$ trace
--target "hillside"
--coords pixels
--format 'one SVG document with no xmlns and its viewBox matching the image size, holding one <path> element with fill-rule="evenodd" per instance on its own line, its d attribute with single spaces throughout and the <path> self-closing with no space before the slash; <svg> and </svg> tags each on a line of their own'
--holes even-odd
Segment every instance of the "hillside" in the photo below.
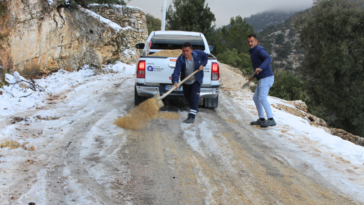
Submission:
<svg viewBox="0 0 364 205">
<path fill-rule="evenodd" d="M 300 64 L 304 56 L 303 50 L 299 47 L 299 37 L 296 33 L 293 24 L 294 19 L 298 13 L 291 16 L 282 23 L 275 26 L 273 25 L 269 26 L 257 34 L 261 45 L 266 48 L 269 54 L 271 54 L 273 63 L 272 64 L 273 69 L 283 69 L 288 70 L 295 71 Z"/>
<path fill-rule="evenodd" d="M 244 20 L 248 23 L 253 26 L 255 32 L 260 32 L 270 26 L 275 26 L 281 24 L 291 17 L 291 16 L 295 14 L 295 11 L 288 12 L 276 11 L 267 11 L 256 14 L 254 14 L 249 17 L 244 18 Z"/>
</svg>

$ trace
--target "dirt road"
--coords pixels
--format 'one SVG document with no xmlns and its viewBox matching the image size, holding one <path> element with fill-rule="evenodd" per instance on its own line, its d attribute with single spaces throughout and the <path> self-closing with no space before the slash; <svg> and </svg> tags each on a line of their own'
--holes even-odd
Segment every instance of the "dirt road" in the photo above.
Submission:
<svg viewBox="0 0 364 205">
<path fill-rule="evenodd" d="M 7 166 L 0 169 L 1 177 L 1 204 L 26 204 L 32 201 L 41 204 L 222 204 L 360 204 L 344 196 L 341 192 L 300 158 L 301 152 L 294 152 L 278 142 L 272 140 L 274 133 L 269 129 L 264 130 L 248 125 L 249 121 L 254 120 L 249 113 L 233 103 L 227 93 L 228 86 L 220 93 L 219 108 L 214 110 L 201 108 L 196 121 L 192 126 L 181 123 L 187 116 L 186 105 L 183 100 L 167 100 L 165 108 L 161 112 L 179 113 L 168 120 L 164 114 L 145 125 L 144 129 L 137 131 L 123 130 L 112 124 L 117 117 L 124 115 L 134 107 L 133 102 L 134 89 L 132 76 L 121 76 L 116 75 L 107 82 L 89 83 L 78 87 L 73 91 L 61 94 L 42 110 L 54 110 L 63 115 L 58 119 L 33 121 L 28 123 L 14 123 L 12 130 L 25 138 L 32 138 L 34 144 L 38 145 L 35 151 L 14 150 L 4 151 L 0 159 L 12 156 L 21 156 Z M 86 98 L 81 99 L 78 94 L 87 90 L 91 86 L 99 86 L 98 91 Z M 7 118 L 0 121 L 1 126 L 9 126 L 11 120 Z M 20 117 L 33 116 L 36 111 L 21 113 Z"/>
</svg>

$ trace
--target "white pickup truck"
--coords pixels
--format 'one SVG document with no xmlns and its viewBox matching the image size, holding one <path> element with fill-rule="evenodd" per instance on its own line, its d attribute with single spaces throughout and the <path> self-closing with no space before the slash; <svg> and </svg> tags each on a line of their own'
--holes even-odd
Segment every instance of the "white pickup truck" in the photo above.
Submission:
<svg viewBox="0 0 364 205">
<path fill-rule="evenodd" d="M 177 59 L 176 57 L 151 56 L 151 54 L 164 50 L 172 50 L 181 49 L 182 54 L 182 44 L 186 42 L 190 42 L 194 50 L 202 50 L 208 55 L 209 59 L 203 71 L 204 73 L 203 84 L 201 85 L 200 98 L 203 98 L 203 103 L 206 108 L 214 108 L 218 107 L 219 82 L 220 76 L 219 69 L 219 65 L 216 58 L 210 53 L 210 49 L 206 40 L 203 34 L 196 32 L 174 31 L 153 31 L 148 38 L 146 43 L 138 43 L 136 46 L 137 49 L 143 49 L 143 52 L 139 59 L 136 69 L 135 92 L 135 105 L 137 105 L 146 99 L 154 96 L 158 91 L 161 96 L 169 90 L 172 86 L 171 77 L 175 67 Z M 181 87 L 170 94 L 169 97 L 183 97 L 182 85 Z"/>
</svg>

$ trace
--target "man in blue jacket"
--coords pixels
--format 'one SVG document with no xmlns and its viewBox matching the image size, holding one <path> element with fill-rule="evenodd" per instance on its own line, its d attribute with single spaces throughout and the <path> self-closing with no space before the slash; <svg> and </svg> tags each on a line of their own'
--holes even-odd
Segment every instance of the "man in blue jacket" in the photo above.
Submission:
<svg viewBox="0 0 364 205">
<path fill-rule="evenodd" d="M 194 123 L 196 115 L 198 110 L 198 106 L 200 94 L 200 88 L 203 82 L 203 75 L 204 77 L 203 67 L 207 65 L 208 57 L 205 52 L 197 50 L 193 51 L 191 42 L 187 42 L 182 45 L 182 55 L 179 56 L 176 63 L 176 66 L 172 75 L 172 82 L 176 88 L 179 80 L 179 76 L 181 73 L 181 81 L 192 73 L 196 70 L 200 70 L 195 74 L 183 84 L 183 90 L 184 96 L 189 103 L 190 107 L 188 118 L 183 123 Z"/>
<path fill-rule="evenodd" d="M 271 61 L 271 58 L 264 47 L 258 45 L 257 35 L 253 34 L 248 36 L 248 44 L 249 44 L 252 64 L 255 72 L 255 76 L 248 79 L 250 81 L 254 79 L 252 78 L 256 77 L 258 81 L 256 89 L 254 95 L 253 99 L 255 103 L 258 113 L 259 119 L 250 123 L 252 125 L 260 125 L 260 127 L 265 127 L 274 126 L 277 124 L 273 118 L 273 114 L 270 105 L 267 99 L 268 93 L 274 82 L 274 75 L 272 69 L 270 65 Z M 268 119 L 266 121 L 264 115 L 263 106 L 266 113 Z"/>
</svg>

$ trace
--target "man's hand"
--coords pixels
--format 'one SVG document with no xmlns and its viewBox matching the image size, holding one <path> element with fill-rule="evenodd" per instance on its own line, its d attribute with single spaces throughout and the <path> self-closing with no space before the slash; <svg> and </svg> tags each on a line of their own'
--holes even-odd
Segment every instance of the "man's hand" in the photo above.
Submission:
<svg viewBox="0 0 364 205">
<path fill-rule="evenodd" d="M 175 82 L 173 86 L 177 89 L 178 89 L 178 84 L 176 83 Z"/>
<path fill-rule="evenodd" d="M 201 64 L 198 70 L 200 71 L 198 72 L 203 71 L 203 66 Z"/>
<path fill-rule="evenodd" d="M 257 68 L 255 70 L 257 76 L 262 70 L 263 69 Z"/>
</svg>

